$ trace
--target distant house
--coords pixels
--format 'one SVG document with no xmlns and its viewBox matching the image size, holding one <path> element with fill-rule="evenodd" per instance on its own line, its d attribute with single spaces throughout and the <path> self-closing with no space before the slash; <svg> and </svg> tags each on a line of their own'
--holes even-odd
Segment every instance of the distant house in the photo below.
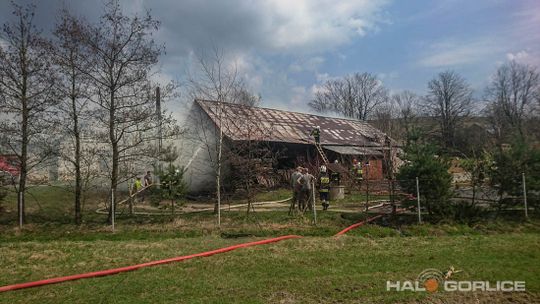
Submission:
<svg viewBox="0 0 540 304">
<path fill-rule="evenodd" d="M 58 169 L 57 158 L 50 158 L 38 164 L 32 166 L 32 170 L 28 171 L 27 178 L 29 183 L 36 183 L 59 180 L 57 175 Z M 11 182 L 16 181 L 19 179 L 21 173 L 20 160 L 18 156 L 14 154 L 4 154 L 0 156 L 0 174 L 6 176 Z M 30 161 L 34 161 L 34 155 L 30 153 L 29 158 Z"/>
<path fill-rule="evenodd" d="M 471 174 L 462 167 L 460 158 L 455 157 L 451 159 L 450 166 L 448 170 L 448 171 L 452 176 L 452 183 L 456 184 L 457 183 L 469 183 L 471 180 Z"/>
<path fill-rule="evenodd" d="M 7 178 L 8 182 L 18 182 L 21 172 L 20 161 L 18 156 L 14 154 L 4 154 L 0 156 L 0 174 Z M 32 171 L 28 172 L 27 179 L 29 183 L 33 183 L 47 181 L 51 181 L 56 180 L 54 174 L 55 173 L 54 166 L 50 166 L 50 160 L 39 165 L 34 166 Z M 32 159 L 32 154 L 29 159 Z"/>
<path fill-rule="evenodd" d="M 7 175 L 11 177 L 15 177 L 19 175 L 20 174 L 20 170 L 18 162 L 18 159 L 16 155 L 0 155 L 0 173 L 3 174 Z"/>
<path fill-rule="evenodd" d="M 252 129 L 260 127 L 267 131 L 257 135 L 257 140 L 268 142 L 279 156 L 275 170 L 287 170 L 299 165 L 315 168 L 324 163 L 309 133 L 317 126 L 321 128 L 320 144 L 330 163 L 337 161 L 348 169 L 353 158 L 363 163 L 365 178 L 374 179 L 383 179 L 387 170 L 384 159 L 392 157 L 394 166 L 399 166 L 396 143 L 386 135 L 366 122 L 348 119 L 329 117 L 228 103 L 204 100 L 194 100 L 186 122 L 187 131 L 183 138 L 176 143 L 180 153 L 178 164 L 186 168 L 185 178 L 191 191 L 199 191 L 210 190 L 215 184 L 215 160 L 217 155 L 216 142 L 221 131 L 226 144 L 251 140 L 246 134 L 253 134 Z M 257 124 L 245 124 L 248 120 Z"/>
</svg>

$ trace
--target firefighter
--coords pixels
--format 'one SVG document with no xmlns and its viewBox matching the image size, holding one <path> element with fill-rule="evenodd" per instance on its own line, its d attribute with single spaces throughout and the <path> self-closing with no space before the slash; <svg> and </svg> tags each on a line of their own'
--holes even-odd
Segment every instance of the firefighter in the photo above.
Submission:
<svg viewBox="0 0 540 304">
<path fill-rule="evenodd" d="M 143 185 L 140 177 L 136 177 L 136 179 L 134 183 L 134 186 L 135 192 L 139 192 L 143 187 Z"/>
<path fill-rule="evenodd" d="M 338 172 L 334 170 L 333 170 L 328 173 L 330 178 L 331 184 L 337 186 L 339 186 L 341 183 L 341 174 Z M 338 168 L 339 166 L 339 161 L 337 159 L 334 161 L 335 167 L 333 168 Z"/>
<path fill-rule="evenodd" d="M 310 136 L 313 136 L 316 143 L 319 144 L 320 142 L 320 128 L 321 127 L 317 126 L 311 131 Z"/>
<path fill-rule="evenodd" d="M 330 173 L 330 178 L 332 183 L 337 186 L 341 185 L 341 176 L 339 172 L 336 172 L 334 171 Z"/>
<path fill-rule="evenodd" d="M 331 172 L 330 173 L 330 179 L 333 185 L 339 186 L 341 183 L 341 176 L 339 172 L 333 171 Z"/>
<path fill-rule="evenodd" d="M 354 158 L 352 162 L 353 163 L 352 167 L 352 171 L 353 175 L 354 176 L 357 183 L 360 183 L 363 179 L 363 171 L 362 164 L 359 162 Z"/>
<path fill-rule="evenodd" d="M 144 201 L 144 196 L 141 195 L 136 195 L 143 189 L 143 185 L 140 177 L 136 177 L 133 188 L 134 188 L 136 196 L 135 198 L 135 202 L 139 201 Z M 138 198 L 136 197 L 138 196 Z"/>
<path fill-rule="evenodd" d="M 296 169 L 296 171 L 292 173 L 291 178 L 291 187 L 293 194 L 292 200 L 291 203 L 289 210 L 289 216 L 296 209 L 296 205 L 300 206 L 299 202 L 300 196 L 301 184 L 299 184 L 298 179 L 302 176 L 302 172 L 303 168 L 299 166 Z"/>
<path fill-rule="evenodd" d="M 330 179 L 328 175 L 326 166 L 322 165 L 320 169 L 319 186 L 320 199 L 323 207 L 323 210 L 327 210 L 330 204 L 329 199 Z"/>
<path fill-rule="evenodd" d="M 302 168 L 302 175 L 298 178 L 297 182 L 301 185 L 301 188 L 299 198 L 299 208 L 301 212 L 304 212 L 307 207 L 310 211 L 312 207 L 310 203 L 311 198 L 313 198 L 312 193 L 312 188 L 314 180 L 314 176 L 310 174 L 307 168 Z"/>
</svg>

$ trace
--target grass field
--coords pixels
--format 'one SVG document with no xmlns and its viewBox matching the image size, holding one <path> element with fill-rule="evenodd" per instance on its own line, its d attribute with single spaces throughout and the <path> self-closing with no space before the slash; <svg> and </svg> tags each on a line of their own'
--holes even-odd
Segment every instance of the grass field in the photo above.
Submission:
<svg viewBox="0 0 540 304">
<path fill-rule="evenodd" d="M 310 217 L 292 217 L 281 211 L 261 212 L 248 216 L 243 212 L 223 212 L 223 229 L 217 229 L 211 212 L 167 217 L 119 217 L 117 233 L 111 234 L 100 215 L 88 213 L 86 222 L 81 228 L 61 221 L 47 222 L 32 213 L 39 209 L 49 217 L 59 214 L 67 220 L 70 214 L 63 195 L 50 193 L 28 217 L 37 221 L 27 225 L 23 231 L 16 229 L 10 219 L 11 215 L 3 215 L 0 231 L 0 285 L 4 285 L 131 265 L 154 260 L 190 254 L 279 235 L 298 234 L 306 237 L 260 246 L 240 249 L 227 253 L 105 277 L 76 281 L 0 294 L 0 303 L 404 303 L 529 303 L 540 302 L 540 220 L 536 217 L 527 222 L 514 219 L 481 222 L 471 226 L 453 223 L 414 225 L 407 214 L 400 218 L 402 224 L 388 226 L 383 222 L 358 228 L 340 238 L 332 237 L 339 230 L 366 217 L 362 214 L 320 213 L 318 227 L 312 226 Z M 414 280 L 421 271 L 427 268 L 446 270 L 451 266 L 463 271 L 455 274 L 454 280 L 515 280 L 526 281 L 527 292 L 517 293 L 487 292 L 406 292 L 386 291 L 386 280 Z M 272 195 L 266 194 L 265 199 L 273 199 Z"/>
</svg>

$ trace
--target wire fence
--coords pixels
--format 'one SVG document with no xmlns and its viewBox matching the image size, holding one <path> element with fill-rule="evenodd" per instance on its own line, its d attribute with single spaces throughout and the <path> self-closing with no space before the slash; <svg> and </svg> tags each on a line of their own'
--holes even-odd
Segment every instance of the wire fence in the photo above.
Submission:
<svg viewBox="0 0 540 304">
<path fill-rule="evenodd" d="M 421 177 L 413 179 L 354 180 L 342 181 L 338 184 L 344 187 L 346 195 L 346 203 L 341 205 L 339 209 L 346 209 L 350 207 L 352 211 L 362 210 L 357 206 L 363 206 L 365 211 L 374 206 L 386 204 L 398 207 L 412 207 L 417 214 L 419 223 L 435 209 L 445 207 L 439 205 L 443 203 L 454 208 L 454 218 L 473 216 L 481 217 L 487 214 L 510 212 L 527 218 L 537 210 L 540 202 L 540 190 L 528 188 L 527 177 L 524 173 L 514 176 L 515 184 L 510 187 L 506 185 L 493 185 L 488 179 L 474 184 L 470 182 L 453 183 L 450 188 L 446 197 L 442 198 L 433 197 L 437 194 L 435 186 L 440 181 Z M 118 190 L 114 199 L 106 188 L 96 188 L 86 192 L 82 200 L 83 210 L 86 219 L 103 221 L 102 215 L 110 214 L 111 198 L 116 202 L 113 214 L 121 217 L 130 216 L 178 215 L 183 212 L 174 212 L 180 202 L 170 199 L 161 199 L 156 203 L 151 202 L 153 189 L 156 185 L 131 194 L 127 188 Z M 72 213 L 73 191 L 70 184 L 50 184 L 48 185 L 32 185 L 27 191 L 25 201 L 29 222 L 52 222 L 69 223 L 73 221 Z M 17 205 L 20 201 L 19 195 L 13 187 L 4 187 L 9 192 L 5 201 L 0 207 L 0 224 L 21 223 L 20 213 L 17 213 Z M 320 205 L 318 185 L 314 185 L 315 192 L 313 196 Z M 209 197 L 206 203 L 211 204 L 213 198 Z M 213 207 L 209 205 L 205 210 L 211 211 Z M 288 184 L 279 186 L 288 188 Z"/>
<path fill-rule="evenodd" d="M 388 201 L 410 206 L 414 205 L 422 212 L 427 212 L 425 205 L 443 203 L 451 207 L 474 209 L 475 213 L 483 213 L 494 212 L 499 213 L 507 211 L 522 212 L 523 217 L 528 218 L 530 211 L 535 212 L 540 202 L 540 191 L 533 189 L 528 189 L 526 174 L 515 175 L 514 181 L 519 180 L 510 186 L 493 184 L 488 180 L 479 181 L 475 183 L 468 181 L 457 183 L 453 183 L 446 193 L 436 188 L 440 186 L 440 180 L 418 177 L 414 179 L 372 180 L 364 180 L 350 185 L 350 193 L 364 194 L 367 200 L 374 196 L 386 196 Z M 445 194 L 439 197 L 435 197 L 437 194 Z"/>
</svg>

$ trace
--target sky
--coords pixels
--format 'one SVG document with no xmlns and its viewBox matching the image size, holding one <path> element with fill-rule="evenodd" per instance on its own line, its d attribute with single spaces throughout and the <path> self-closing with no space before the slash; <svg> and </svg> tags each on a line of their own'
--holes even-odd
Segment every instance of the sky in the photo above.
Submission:
<svg viewBox="0 0 540 304">
<path fill-rule="evenodd" d="M 159 68 L 162 80 L 173 80 L 183 83 L 196 65 L 197 57 L 215 47 L 221 49 L 229 62 L 233 62 L 249 89 L 262 96 L 262 106 L 302 112 L 311 112 L 307 104 L 326 80 L 357 72 L 368 72 L 376 75 L 392 93 L 407 89 L 424 96 L 428 81 L 442 71 L 452 70 L 461 74 L 475 91 L 475 96 L 480 96 L 496 68 L 510 59 L 540 67 L 540 0 L 462 0 L 430 1 L 352 0 L 213 0 L 121 0 L 122 8 L 129 14 L 150 10 L 153 16 L 162 23 L 155 40 L 165 45 L 166 52 L 161 58 Z M 102 9 L 103 0 L 36 0 L 36 24 L 47 32 L 55 23 L 57 9 L 64 6 L 92 21 L 97 19 Z M 0 24 L 11 18 L 10 1 L 0 0 Z"/>
</svg>

